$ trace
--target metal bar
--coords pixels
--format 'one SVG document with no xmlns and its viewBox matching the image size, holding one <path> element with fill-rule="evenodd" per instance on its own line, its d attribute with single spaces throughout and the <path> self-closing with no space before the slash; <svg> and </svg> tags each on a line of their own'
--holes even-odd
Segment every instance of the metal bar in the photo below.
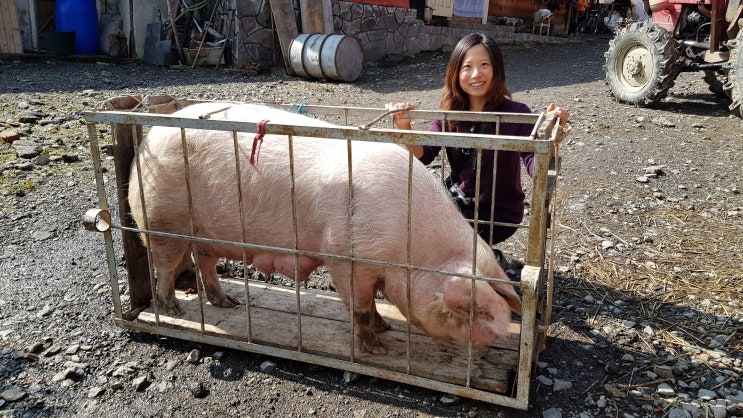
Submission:
<svg viewBox="0 0 743 418">
<path fill-rule="evenodd" d="M 361 140 L 371 142 L 379 142 L 394 143 L 402 145 L 408 143 L 423 143 L 436 146 L 484 149 L 497 149 L 545 154 L 550 153 L 551 141 L 536 140 L 521 136 L 490 135 L 480 134 L 475 137 L 468 133 L 453 133 L 422 131 L 407 131 L 376 129 L 362 130 L 352 127 L 322 127 L 299 125 L 287 125 L 267 123 L 264 128 L 267 135 L 288 135 L 347 140 Z M 246 122 L 212 119 L 202 119 L 186 118 L 169 115 L 108 111 L 95 113 L 86 113 L 86 120 L 90 122 L 106 122 L 126 124 L 141 124 L 196 129 L 249 132 L 257 132 L 257 122 Z"/>
<path fill-rule="evenodd" d="M 88 135 L 90 142 L 91 156 L 93 160 L 93 165 L 96 182 L 98 199 L 100 208 L 104 210 L 109 211 L 101 162 L 96 125 L 92 124 L 87 124 Z M 114 308 L 114 314 L 115 318 L 122 318 L 122 313 L 121 300 L 113 246 L 113 242 L 111 230 L 109 229 L 104 232 L 104 238 L 109 276 L 109 283 L 111 287 L 112 297 Z"/>
<path fill-rule="evenodd" d="M 247 243 L 245 215 L 245 209 L 243 204 L 241 164 L 237 132 L 232 130 L 233 147 L 235 155 L 236 179 L 237 193 L 241 227 L 241 237 L 243 243 Z M 248 273 L 247 269 L 249 264 L 247 260 L 247 248 L 243 247 L 242 250 L 243 276 L 245 287 L 246 315 L 247 319 L 246 323 L 247 327 L 248 341 L 252 341 L 252 328 L 250 308 L 250 292 L 248 284 Z"/>
<path fill-rule="evenodd" d="M 247 243 L 241 243 L 230 241 L 184 235 L 151 230 L 138 229 L 125 227 L 112 223 L 110 228 L 129 231 L 140 232 L 144 234 L 161 236 L 184 239 L 201 242 L 235 246 L 272 252 L 284 253 L 305 255 L 309 257 L 323 258 L 358 262 L 368 264 L 395 267 L 403 269 L 414 269 L 426 272 L 447 274 L 459 277 L 484 281 L 495 283 L 506 283 L 518 287 L 519 283 L 506 280 L 472 275 L 463 273 L 459 273 L 433 269 L 427 267 L 383 261 L 378 260 L 327 253 L 320 253 L 303 250 L 295 250 L 279 247 Z"/>
<path fill-rule="evenodd" d="M 406 223 L 407 227 L 406 242 L 406 263 L 410 266 L 412 258 L 412 194 L 413 192 L 412 181 L 414 161 L 415 158 L 413 154 L 412 149 L 408 149 L 408 170 L 407 193 L 407 216 Z M 411 361 L 412 352 L 411 347 L 411 325 L 410 312 L 412 312 L 411 297 L 411 279 L 412 269 L 406 269 L 406 299 L 408 316 L 406 314 L 406 350 L 407 374 L 411 373 L 412 368 Z"/>
<path fill-rule="evenodd" d="M 290 135 L 288 138 L 289 163 L 290 177 L 290 186 L 293 232 L 294 265 L 294 277 L 297 315 L 298 339 L 297 350 L 302 352 L 302 329 L 301 308 L 299 280 L 299 265 L 298 258 L 299 256 L 297 252 L 298 248 L 298 222 L 297 215 L 296 192 L 293 140 Z"/>
<path fill-rule="evenodd" d="M 188 199 L 190 230 L 190 235 L 195 237 L 194 212 L 192 194 L 188 153 L 188 146 L 186 134 L 186 130 L 182 127 L 180 130 L 184 167 L 184 174 Z M 203 276 L 199 259 L 199 253 L 196 245 L 197 241 L 191 241 L 191 252 L 193 261 L 195 265 L 197 292 L 199 300 L 200 312 L 201 317 L 200 321 L 201 325 L 201 333 L 205 332 L 205 323 L 204 300 L 203 292 L 204 292 Z"/>
<path fill-rule="evenodd" d="M 357 331 L 355 317 L 355 286 L 354 281 L 355 265 L 354 261 L 355 249 L 353 235 L 353 201 L 354 197 L 353 190 L 353 183 L 352 142 L 348 139 L 347 144 L 348 183 L 348 198 L 349 244 L 350 255 L 349 284 L 349 314 L 351 326 L 350 341 L 350 346 L 349 360 L 355 363 L 355 337 Z M 340 278 L 341 281 L 346 278 Z"/>
</svg>

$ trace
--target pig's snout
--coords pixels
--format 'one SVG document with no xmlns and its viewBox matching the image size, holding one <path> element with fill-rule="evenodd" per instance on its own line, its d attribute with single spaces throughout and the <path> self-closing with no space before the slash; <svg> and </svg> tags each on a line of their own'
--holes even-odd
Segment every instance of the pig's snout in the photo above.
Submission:
<svg viewBox="0 0 743 418">
<path fill-rule="evenodd" d="M 444 284 L 442 295 L 442 307 L 440 321 L 441 329 L 449 339 L 467 343 L 471 337 L 472 342 L 479 345 L 492 344 L 501 336 L 507 334 L 510 321 L 510 309 L 507 302 L 486 282 L 477 281 L 473 289 L 471 280 L 458 277 L 450 277 Z M 471 335 L 470 330 L 471 310 L 473 306 L 471 298 L 473 290 L 475 295 Z"/>
</svg>

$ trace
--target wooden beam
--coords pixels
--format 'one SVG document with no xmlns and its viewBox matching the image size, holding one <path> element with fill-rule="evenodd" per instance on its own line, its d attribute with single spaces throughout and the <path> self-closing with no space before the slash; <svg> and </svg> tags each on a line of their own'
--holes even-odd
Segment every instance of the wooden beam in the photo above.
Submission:
<svg viewBox="0 0 743 418">
<path fill-rule="evenodd" d="M 0 53 L 20 54 L 23 53 L 23 48 L 17 16 L 15 0 L 0 0 Z"/>
<path fill-rule="evenodd" d="M 275 23 L 275 27 L 277 32 L 284 62 L 288 74 L 295 74 L 290 64 L 289 49 L 292 40 L 298 36 L 298 30 L 296 22 L 292 0 L 269 0 L 272 15 Z"/>
</svg>

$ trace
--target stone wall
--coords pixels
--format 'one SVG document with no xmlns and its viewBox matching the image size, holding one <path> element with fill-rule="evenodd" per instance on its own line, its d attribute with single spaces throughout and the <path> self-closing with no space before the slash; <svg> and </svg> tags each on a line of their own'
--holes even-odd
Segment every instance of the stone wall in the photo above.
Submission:
<svg viewBox="0 0 743 418">
<path fill-rule="evenodd" d="M 471 32 L 487 32 L 504 44 L 532 42 L 550 42 L 552 37 L 534 35 L 530 33 L 517 32 L 513 26 L 472 24 L 452 22 L 440 22 L 434 25 L 428 25 L 416 17 L 416 9 L 411 9 L 364 4 L 337 0 L 333 0 L 332 6 L 334 33 L 354 36 L 361 43 L 365 63 L 388 59 L 396 60 L 408 56 L 413 56 L 424 51 L 450 51 L 460 38 Z M 278 39 L 272 27 L 269 0 L 237 1 L 237 14 L 240 30 L 236 42 L 233 42 L 232 49 L 235 59 L 231 66 L 238 68 L 257 64 L 263 70 L 284 66 Z M 294 11 L 299 33 L 302 33 L 299 12 L 298 0 L 294 0 Z"/>
</svg>

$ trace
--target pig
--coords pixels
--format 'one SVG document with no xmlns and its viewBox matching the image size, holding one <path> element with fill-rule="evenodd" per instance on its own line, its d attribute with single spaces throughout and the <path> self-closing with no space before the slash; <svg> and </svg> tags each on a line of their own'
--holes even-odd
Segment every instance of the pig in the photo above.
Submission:
<svg viewBox="0 0 743 418">
<path fill-rule="evenodd" d="M 128 194 L 132 217 L 142 227 L 147 229 L 189 235 L 192 227 L 197 237 L 255 244 L 265 247 L 245 249 L 247 260 L 264 273 L 278 272 L 294 280 L 306 280 L 314 269 L 324 264 L 334 282 L 339 295 L 351 313 L 360 350 L 378 355 L 388 353 L 377 334 L 391 327 L 376 311 L 375 296 L 379 290 L 410 322 L 435 339 L 490 344 L 506 333 L 512 312 L 521 313 L 521 299 L 512 285 L 474 280 L 474 321 L 470 331 L 472 280 L 458 276 L 471 274 L 508 280 L 487 244 L 474 231 L 455 206 L 440 181 L 421 163 L 413 158 L 411 224 L 408 232 L 408 151 L 396 144 L 351 140 L 352 174 L 349 187 L 348 141 L 340 139 L 293 137 L 293 167 L 289 157 L 289 136 L 238 132 L 239 181 L 231 132 L 186 129 L 193 214 L 189 210 L 180 128 L 153 127 L 140 145 L 138 156 L 142 181 L 140 185 L 137 163 L 133 161 Z M 174 282 L 184 259 L 191 256 L 191 241 L 151 235 L 148 242 L 157 276 L 155 303 L 170 315 L 184 314 L 175 295 Z M 233 120 L 324 127 L 335 126 L 317 119 L 263 105 L 207 102 L 188 106 L 173 115 Z M 208 301 L 215 306 L 230 308 L 241 303 L 222 291 L 215 267 L 220 258 L 243 260 L 243 248 L 232 245 L 197 242 L 195 252 Z M 409 302 L 407 270 L 401 264 L 444 271 L 445 273 L 411 269 Z M 383 265 L 349 261 L 350 257 L 397 264 Z M 477 238 L 476 263 L 473 271 L 473 233 Z M 296 249 L 307 253 L 295 255 L 275 248 Z M 408 233 L 410 237 L 410 260 L 408 256 Z"/>
</svg>

